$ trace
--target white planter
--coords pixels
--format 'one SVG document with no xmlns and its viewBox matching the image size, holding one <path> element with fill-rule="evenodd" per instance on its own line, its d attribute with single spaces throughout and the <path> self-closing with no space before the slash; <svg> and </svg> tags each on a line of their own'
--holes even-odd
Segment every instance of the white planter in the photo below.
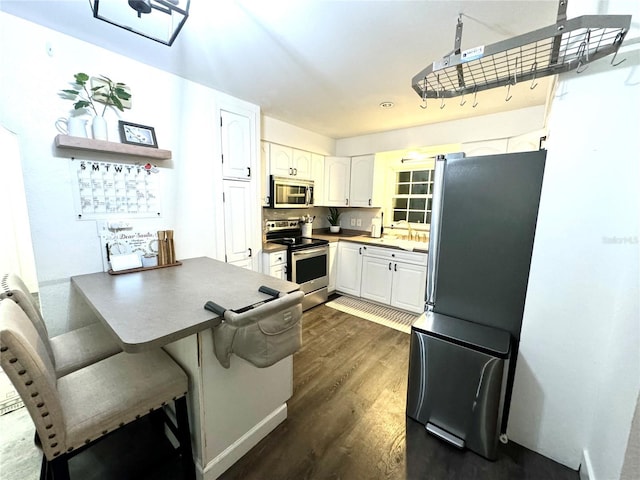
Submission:
<svg viewBox="0 0 640 480">
<path fill-rule="evenodd" d="M 97 140 L 108 140 L 107 125 L 106 120 L 101 116 L 94 116 L 92 123 L 92 130 L 93 138 Z"/>
<path fill-rule="evenodd" d="M 338 224 L 337 226 L 331 225 L 329 228 L 331 233 L 337 233 L 340 231 L 340 227 Z"/>
</svg>

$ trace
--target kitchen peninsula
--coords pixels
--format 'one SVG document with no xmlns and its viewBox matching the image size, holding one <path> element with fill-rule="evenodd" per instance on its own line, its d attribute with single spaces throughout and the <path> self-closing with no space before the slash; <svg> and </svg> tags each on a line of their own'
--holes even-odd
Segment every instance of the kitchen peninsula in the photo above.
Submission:
<svg viewBox="0 0 640 480">
<path fill-rule="evenodd" d="M 230 369 L 223 368 L 214 355 L 212 328 L 219 316 L 202 308 L 210 300 L 226 308 L 237 309 L 260 303 L 271 298 L 257 290 L 262 285 L 287 293 L 298 290 L 297 284 L 267 276 L 205 257 L 183 260 L 180 266 L 116 275 L 103 272 L 72 277 L 72 285 L 127 352 L 133 353 L 162 346 L 189 375 L 189 418 L 198 479 L 215 479 L 287 417 L 287 401 L 292 395 L 293 360 L 291 355 L 271 367 L 259 369 L 236 356 L 232 356 Z"/>
</svg>

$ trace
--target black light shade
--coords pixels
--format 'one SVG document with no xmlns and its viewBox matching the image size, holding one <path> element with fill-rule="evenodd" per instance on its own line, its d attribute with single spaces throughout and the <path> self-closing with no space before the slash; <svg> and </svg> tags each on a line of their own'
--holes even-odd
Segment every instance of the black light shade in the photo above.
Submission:
<svg viewBox="0 0 640 480">
<path fill-rule="evenodd" d="M 171 46 L 187 19 L 189 14 L 190 0 L 127 0 L 129 2 L 109 0 L 89 0 L 94 17 L 101 20 L 166 45 Z"/>
</svg>

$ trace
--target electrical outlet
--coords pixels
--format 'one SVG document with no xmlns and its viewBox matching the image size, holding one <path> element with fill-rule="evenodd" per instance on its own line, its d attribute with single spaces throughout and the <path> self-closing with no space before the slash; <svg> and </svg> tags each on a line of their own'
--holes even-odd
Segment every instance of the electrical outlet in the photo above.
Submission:
<svg viewBox="0 0 640 480">
<path fill-rule="evenodd" d="M 362 226 L 362 219 L 358 218 L 357 221 L 357 226 L 360 227 Z"/>
<path fill-rule="evenodd" d="M 356 224 L 356 219 L 354 218 L 352 218 L 350 222 L 351 227 L 352 226 L 355 226 Z"/>
</svg>

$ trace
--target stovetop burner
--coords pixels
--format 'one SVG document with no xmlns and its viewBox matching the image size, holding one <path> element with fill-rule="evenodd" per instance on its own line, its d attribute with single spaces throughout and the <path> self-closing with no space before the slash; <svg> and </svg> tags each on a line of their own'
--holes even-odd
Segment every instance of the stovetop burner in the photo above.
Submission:
<svg viewBox="0 0 640 480">
<path fill-rule="evenodd" d="M 294 250 L 324 245 L 330 243 L 326 240 L 302 236 L 302 229 L 300 228 L 299 221 L 294 219 L 276 221 L 274 220 L 267 220 L 266 225 L 266 240 L 271 243 L 275 243 L 288 246 L 289 250 Z"/>
</svg>

